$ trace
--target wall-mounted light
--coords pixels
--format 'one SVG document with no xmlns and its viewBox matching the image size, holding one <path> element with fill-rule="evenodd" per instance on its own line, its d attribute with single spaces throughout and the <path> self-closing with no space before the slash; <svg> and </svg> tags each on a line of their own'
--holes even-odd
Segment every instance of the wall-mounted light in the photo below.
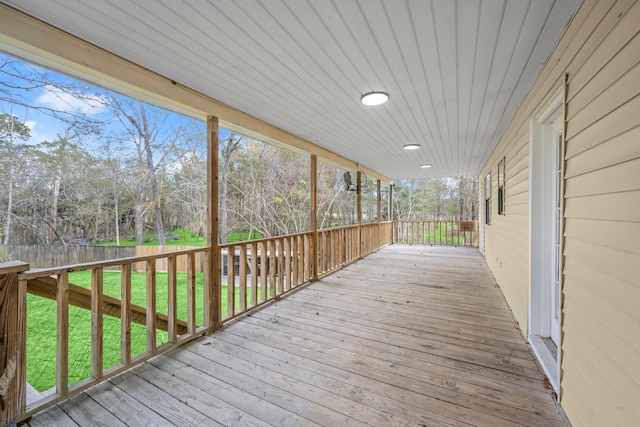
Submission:
<svg viewBox="0 0 640 427">
<path fill-rule="evenodd" d="M 427 168 L 431 168 L 433 166 L 430 164 L 424 164 L 420 165 L 420 168 L 427 169 Z"/>
<path fill-rule="evenodd" d="M 388 101 L 389 97 L 388 93 L 382 92 L 374 92 L 376 91 L 365 94 L 361 96 L 361 101 L 364 105 L 373 106 L 380 105 Z"/>
<path fill-rule="evenodd" d="M 420 148 L 420 145 L 418 144 L 413 143 L 411 144 L 405 144 L 403 147 L 404 150 L 416 150 Z"/>
</svg>

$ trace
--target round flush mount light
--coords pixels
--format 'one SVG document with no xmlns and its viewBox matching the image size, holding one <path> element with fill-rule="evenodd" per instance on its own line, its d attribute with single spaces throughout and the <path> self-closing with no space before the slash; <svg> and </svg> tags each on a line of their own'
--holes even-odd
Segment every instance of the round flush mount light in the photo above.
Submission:
<svg viewBox="0 0 640 427">
<path fill-rule="evenodd" d="M 361 101 L 364 105 L 373 106 L 380 105 L 388 101 L 389 97 L 388 93 L 382 92 L 377 92 L 373 91 L 375 92 L 370 92 L 361 96 Z"/>
<path fill-rule="evenodd" d="M 420 148 L 420 145 L 418 144 L 412 143 L 414 144 L 405 144 L 403 147 L 404 150 L 416 150 Z"/>
<path fill-rule="evenodd" d="M 424 164 L 420 165 L 420 168 L 427 169 L 427 168 L 431 168 L 433 166 L 430 164 Z"/>
</svg>

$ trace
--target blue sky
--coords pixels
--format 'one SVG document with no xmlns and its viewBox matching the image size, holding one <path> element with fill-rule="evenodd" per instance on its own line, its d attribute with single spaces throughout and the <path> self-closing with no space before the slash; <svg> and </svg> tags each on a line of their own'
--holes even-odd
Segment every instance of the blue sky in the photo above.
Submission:
<svg viewBox="0 0 640 427">
<path fill-rule="evenodd" d="M 80 114 L 92 120 L 100 122 L 103 134 L 115 134 L 123 131 L 122 125 L 113 119 L 113 115 L 106 105 L 108 91 L 102 88 L 91 85 L 85 82 L 26 62 L 0 52 L 0 112 L 14 115 L 31 129 L 31 137 L 26 144 L 38 144 L 44 141 L 55 141 L 59 135 L 63 135 L 68 123 L 53 116 L 51 112 L 43 112 L 40 108 L 49 109 L 66 113 L 67 118 L 71 118 L 75 114 Z M 16 77 L 16 75 L 34 75 L 39 76 L 45 74 L 51 85 L 39 85 L 35 87 L 27 80 Z M 186 121 L 194 120 L 171 112 L 165 124 L 167 129 L 177 128 L 181 120 Z M 57 86 L 70 86 L 83 94 L 83 100 L 61 90 Z M 105 142 L 96 140 L 94 147 Z M 91 139 L 83 141 L 91 146 Z M 17 100 L 17 102 L 8 101 L 7 98 Z"/>
</svg>

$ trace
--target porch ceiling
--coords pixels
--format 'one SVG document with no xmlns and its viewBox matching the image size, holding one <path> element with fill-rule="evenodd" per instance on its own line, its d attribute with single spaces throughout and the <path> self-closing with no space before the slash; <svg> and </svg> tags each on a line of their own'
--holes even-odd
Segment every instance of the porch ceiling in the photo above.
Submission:
<svg viewBox="0 0 640 427">
<path fill-rule="evenodd" d="M 508 125 L 582 0 L 402 0 L 304 0 L 223 0 L 194 2 L 185 0 L 0 0 L 14 7 L 122 57 L 354 161 L 391 179 L 477 174 Z M 366 107 L 360 103 L 360 95 L 374 90 L 388 92 L 391 100 L 380 107 Z M 401 147 L 409 142 L 422 145 L 419 151 L 404 151 Z M 423 163 L 434 164 L 432 169 L 419 169 Z"/>
</svg>

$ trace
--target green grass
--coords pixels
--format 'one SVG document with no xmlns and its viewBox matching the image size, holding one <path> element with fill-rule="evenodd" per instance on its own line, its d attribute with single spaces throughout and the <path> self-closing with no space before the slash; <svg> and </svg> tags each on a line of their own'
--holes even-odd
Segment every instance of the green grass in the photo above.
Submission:
<svg viewBox="0 0 640 427">
<path fill-rule="evenodd" d="M 234 242 L 238 242 L 252 240 L 261 239 L 262 235 L 260 232 L 255 231 L 251 232 L 229 233 L 227 237 L 227 242 L 231 243 Z"/>
<path fill-rule="evenodd" d="M 190 229 L 186 228 L 179 228 L 168 233 L 168 237 L 178 237 L 176 238 L 168 238 L 165 242 L 167 246 L 207 246 L 206 238 L 202 236 L 194 235 Z M 262 233 L 255 232 L 244 232 L 228 233 L 227 242 L 237 242 L 258 239 L 262 238 Z M 135 237 L 127 237 L 120 240 L 119 245 L 114 241 L 99 242 L 99 246 L 136 246 L 137 243 Z M 158 246 L 157 233 L 145 233 L 144 242 L 143 246 Z"/>
<path fill-rule="evenodd" d="M 55 386 L 56 349 L 56 301 L 28 294 L 27 299 L 27 381 L 40 392 Z M 91 311 L 69 305 L 69 385 L 91 376 Z M 104 315 L 103 351 L 104 369 L 120 364 L 120 319 Z M 146 352 L 146 329 L 144 325 L 131 323 L 131 340 L 132 356 Z M 134 273 L 132 275 L 132 304 L 145 307 L 146 296 L 145 273 Z M 158 312 L 167 314 L 167 273 L 156 273 L 156 307 Z M 120 271 L 104 271 L 104 294 L 116 298 L 120 299 Z M 177 273 L 177 284 L 178 319 L 186 321 L 186 273 Z M 203 273 L 196 273 L 196 322 L 199 326 L 203 324 Z M 70 283 L 90 289 L 91 271 L 81 271 L 69 274 Z M 156 337 L 158 346 L 167 341 L 167 332 L 157 330 Z M 227 314 L 226 286 L 222 286 L 222 314 Z M 236 293 L 236 308 L 239 307 L 239 297 Z"/>
<path fill-rule="evenodd" d="M 458 237 L 457 233 L 454 229 L 453 223 L 449 222 L 450 223 L 440 223 L 439 227 L 430 233 L 425 233 L 424 238 L 426 242 L 432 242 L 442 244 L 460 245 L 464 244 L 464 239 L 462 236 Z M 450 234 L 456 234 L 447 236 L 447 230 Z"/>
<path fill-rule="evenodd" d="M 168 246 L 206 246 L 206 238 L 202 236 L 194 235 L 190 229 L 186 228 L 179 228 L 167 233 L 167 238 L 165 244 Z M 136 246 L 137 244 L 135 237 L 127 237 L 122 239 L 121 238 L 119 245 L 117 245 L 115 241 L 106 241 L 98 243 L 100 246 Z M 158 246 L 157 235 L 156 233 L 145 233 L 143 246 Z"/>
</svg>

